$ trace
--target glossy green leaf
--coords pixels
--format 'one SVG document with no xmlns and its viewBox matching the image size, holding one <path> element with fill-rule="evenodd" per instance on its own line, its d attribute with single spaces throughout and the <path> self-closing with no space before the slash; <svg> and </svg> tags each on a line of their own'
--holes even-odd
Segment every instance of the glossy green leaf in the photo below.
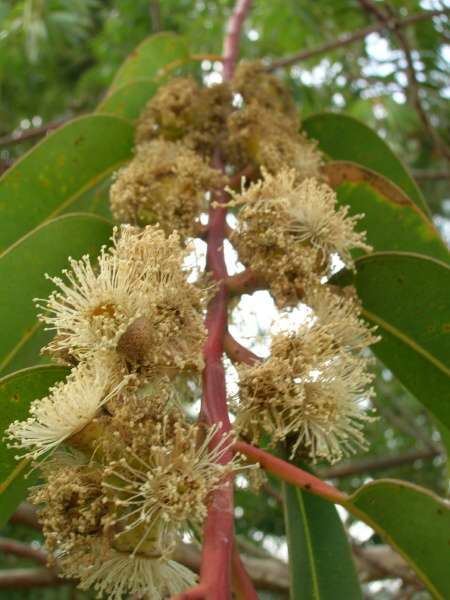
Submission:
<svg viewBox="0 0 450 600">
<path fill-rule="evenodd" d="M 339 160 L 351 161 L 373 170 L 388 178 L 405 192 L 408 197 L 428 215 L 429 211 L 425 199 L 402 161 L 396 156 L 385 142 L 372 130 L 361 122 L 347 115 L 331 113 L 320 113 L 306 118 L 302 124 L 302 129 L 312 138 L 318 140 L 320 149 L 332 159 Z"/>
<path fill-rule="evenodd" d="M 22 420 L 27 417 L 30 404 L 34 399 L 44 397 L 52 385 L 66 376 L 68 372 L 67 368 L 52 366 L 44 366 L 42 367 L 34 367 L 16 372 L 0 380 L 0 527 L 3 527 L 19 503 L 25 498 L 28 487 L 36 482 L 36 474 L 25 476 L 30 470 L 29 464 L 26 460 L 16 461 L 17 449 L 9 449 L 3 437 L 5 431 L 9 424 L 15 420 Z"/>
<path fill-rule="evenodd" d="M 450 537 L 450 505 L 430 492 L 406 482 L 392 480 L 381 480 L 365 485 L 352 495 L 346 507 L 356 516 L 361 519 L 374 529 L 408 561 L 431 592 L 435 598 L 443 600 L 450 598 L 450 581 L 448 565 Z"/>
<path fill-rule="evenodd" d="M 80 196 L 131 157 L 133 142 L 133 127 L 129 122 L 117 117 L 105 115 L 94 115 L 77 119 L 55 131 L 37 145 L 0 178 L 0 253 L 5 252 L 9 246 L 38 225 L 70 208 Z"/>
<path fill-rule="evenodd" d="M 139 116 L 148 101 L 155 93 L 159 86 L 152 79 L 139 79 L 126 84 L 114 90 L 102 100 L 96 110 L 97 113 L 111 114 L 131 120 L 136 120 Z"/>
<path fill-rule="evenodd" d="M 176 34 L 169 32 L 163 32 L 151 36 L 144 40 L 128 57 L 119 69 L 111 85 L 109 95 L 122 86 L 133 81 L 143 79 L 152 79 L 163 74 L 163 69 L 183 63 L 189 59 L 189 51 L 185 40 Z"/>
<path fill-rule="evenodd" d="M 47 272 L 52 275 L 59 275 L 62 269 L 67 267 L 68 256 L 78 258 L 87 253 L 96 256 L 103 244 L 107 243 L 111 233 L 111 224 L 104 219 L 93 215 L 74 214 L 59 217 L 35 229 L 10 248 L 0 259 L 0 279 L 2 283 L 2 291 L 0 303 L 0 321 L 2 325 L 2 334 L 0 338 L 0 373 L 10 372 L 37 362 L 40 348 L 48 340 L 48 334 L 44 334 L 36 318 L 36 308 L 33 302 L 34 297 L 46 298 L 54 285 L 43 276 Z"/>
<path fill-rule="evenodd" d="M 330 184 L 337 192 L 338 204 L 349 207 L 349 215 L 363 214 L 364 218 L 358 222 L 356 229 L 366 231 L 368 243 L 377 251 L 404 251 L 420 253 L 448 262 L 450 258 L 448 250 L 432 222 L 424 214 L 406 195 L 401 189 L 381 175 L 354 163 L 343 161 L 334 161 L 325 165 L 325 172 Z"/>
<path fill-rule="evenodd" d="M 310 600 L 358 600 L 362 596 L 351 553 L 344 529 L 336 509 L 333 505 L 319 497 L 303 492 L 294 486 L 283 484 L 286 529 L 289 551 L 289 565 L 291 584 L 291 598 Z"/>
<path fill-rule="evenodd" d="M 375 253 L 357 260 L 355 276 L 348 273 L 336 278 L 342 284 L 353 282 L 363 305 L 363 316 L 372 324 L 376 324 L 383 339 L 372 347 L 373 351 L 404 385 L 445 427 L 450 428 L 450 305 L 449 301 L 450 269 L 446 264 L 428 257 L 406 253 L 387 253 Z"/>
</svg>

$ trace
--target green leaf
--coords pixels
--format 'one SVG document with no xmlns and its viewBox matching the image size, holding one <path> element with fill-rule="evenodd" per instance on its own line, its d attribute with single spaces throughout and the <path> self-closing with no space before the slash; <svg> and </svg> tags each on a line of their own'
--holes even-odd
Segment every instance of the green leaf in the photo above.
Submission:
<svg viewBox="0 0 450 600">
<path fill-rule="evenodd" d="M 402 161 L 398 159 L 388 146 L 375 132 L 359 121 L 347 115 L 323 112 L 306 118 L 302 124 L 302 129 L 312 138 L 318 140 L 320 149 L 328 155 L 331 159 L 338 160 L 352 161 L 375 171 L 388 178 L 404 191 L 411 200 L 428 215 L 429 209 L 422 194 Z"/>
<path fill-rule="evenodd" d="M 136 120 L 139 116 L 148 101 L 155 93 L 159 86 L 152 79 L 139 79 L 126 84 L 116 89 L 102 100 L 96 110 L 97 113 L 106 113 L 132 120 Z"/>
<path fill-rule="evenodd" d="M 103 115 L 93 115 L 79 118 L 58 129 L 37 145 L 4 174 L 0 181 L 0 253 L 6 251 L 10 245 L 34 228 L 71 207 L 79 196 L 103 179 L 131 156 L 133 141 L 133 128 L 130 123 L 118 117 Z"/>
<path fill-rule="evenodd" d="M 126 84 L 141 79 L 152 79 L 163 74 L 165 69 L 181 64 L 189 59 L 189 51 L 185 40 L 173 33 L 169 32 L 163 32 L 151 36 L 144 40 L 128 57 L 119 69 L 111 85 L 108 97 L 114 91 Z"/>
<path fill-rule="evenodd" d="M 423 254 L 448 262 L 450 258 L 448 250 L 432 222 L 425 215 L 406 195 L 401 189 L 384 177 L 375 172 L 349 161 L 334 161 L 325 165 L 324 171 L 330 184 L 336 190 L 339 205 L 349 206 L 349 215 L 364 214 L 364 218 L 359 222 L 357 228 L 367 232 L 367 242 L 377 251 L 405 251 Z"/>
<path fill-rule="evenodd" d="M 48 335 L 38 323 L 33 298 L 37 297 L 45 298 L 54 287 L 43 275 L 47 272 L 52 275 L 60 274 L 61 270 L 67 266 L 68 255 L 76 259 L 87 253 L 96 256 L 103 244 L 107 243 L 111 233 L 111 224 L 104 219 L 93 215 L 73 214 L 60 217 L 37 228 L 20 240 L 0 258 L 0 279 L 2 283 L 2 291 L 0 303 L 0 321 L 2 325 L 2 334 L 0 338 L 0 372 L 15 370 L 36 363 L 40 349 L 48 339 Z"/>
<path fill-rule="evenodd" d="M 376 326 L 383 339 L 372 347 L 374 352 L 402 383 L 445 427 L 450 428 L 450 371 L 449 367 L 450 349 L 450 304 L 448 300 L 450 285 L 450 269 L 446 264 L 431 258 L 410 253 L 387 253 L 375 253 L 356 260 L 356 274 L 343 274 L 335 279 L 341 284 L 353 283 L 362 302 L 364 318 Z"/>
<path fill-rule="evenodd" d="M 286 529 L 289 551 L 289 566 L 291 582 L 291 598 L 308 600 L 356 600 L 362 597 L 361 591 L 347 538 L 337 511 L 333 505 L 319 497 L 306 493 L 291 485 L 283 484 Z"/>
<path fill-rule="evenodd" d="M 29 368 L 14 373 L 0 380 L 0 528 L 4 526 L 19 503 L 25 498 L 28 487 L 35 483 L 37 478 L 35 472 L 26 477 L 25 476 L 30 470 L 29 462 L 23 460 L 19 462 L 14 458 L 18 450 L 7 448 L 3 435 L 9 424 L 15 420 L 23 420 L 27 418 L 30 404 L 34 399 L 44 397 L 47 393 L 48 389 L 58 381 L 62 380 L 68 373 L 68 368 L 53 366 L 42 366 Z"/>
<path fill-rule="evenodd" d="M 448 566 L 450 531 L 450 509 L 448 504 L 432 493 L 407 482 L 392 480 L 380 480 L 365 485 L 352 495 L 346 507 L 357 517 L 361 519 L 374 529 L 408 561 L 431 592 L 437 598 L 443 600 L 450 598 L 450 582 Z"/>
</svg>

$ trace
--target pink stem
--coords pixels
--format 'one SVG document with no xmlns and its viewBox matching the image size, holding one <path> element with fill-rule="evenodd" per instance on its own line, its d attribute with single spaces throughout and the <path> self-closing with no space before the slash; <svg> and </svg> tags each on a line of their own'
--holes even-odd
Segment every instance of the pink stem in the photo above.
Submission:
<svg viewBox="0 0 450 600">
<path fill-rule="evenodd" d="M 258 596 L 252 581 L 245 568 L 244 564 L 243 564 L 238 550 L 236 546 L 234 546 L 233 553 L 233 560 L 232 565 L 234 585 L 237 599 L 240 600 L 258 600 Z"/>
<path fill-rule="evenodd" d="M 223 54 L 224 60 L 224 79 L 227 81 L 231 79 L 233 75 L 237 60 L 239 51 L 239 45 L 241 29 L 250 7 L 252 0 L 238 0 L 232 14 L 227 26 L 226 35 L 224 42 L 224 50 Z"/>
<path fill-rule="evenodd" d="M 213 201 L 210 206 L 207 235 L 207 269 L 217 283 L 217 291 L 208 306 L 205 324 L 207 331 L 207 338 L 203 351 L 205 365 L 203 373 L 203 391 L 201 417 L 209 423 L 219 425 L 219 429 L 211 443 L 212 449 L 220 444 L 224 435 L 228 435 L 231 430 L 226 397 L 225 374 L 222 358 L 224 347 L 224 337 L 227 330 L 228 312 L 228 292 L 223 280 L 228 276 L 224 256 L 224 243 L 227 234 L 226 207 L 228 197 L 225 190 L 211 194 Z M 234 535 L 233 494 L 233 479 L 230 474 L 222 483 L 220 487 L 211 494 L 207 518 L 205 523 L 199 586 L 185 593 L 184 598 L 202 597 L 208 600 L 229 600 L 231 596 L 231 566 Z M 239 0 L 230 19 L 224 44 L 224 77 L 226 81 L 232 77 L 238 52 L 240 30 L 247 11 L 250 5 L 250 0 Z M 223 161 L 218 149 L 213 156 L 213 167 L 224 171 Z M 232 449 L 221 455 L 220 464 L 227 464 L 234 458 Z"/>
<path fill-rule="evenodd" d="M 240 441 L 235 443 L 234 447 L 235 451 L 244 455 L 252 462 L 258 463 L 263 469 L 289 483 L 304 490 L 337 504 L 345 504 L 348 498 L 345 494 L 309 473 L 283 460 L 278 458 L 267 452 L 259 448 L 253 446 L 245 442 Z"/>
<path fill-rule="evenodd" d="M 225 375 L 222 359 L 224 338 L 227 327 L 228 309 L 227 311 L 228 293 L 223 281 L 227 274 L 223 246 L 226 232 L 225 223 L 227 194 L 223 191 L 213 197 L 220 202 L 210 205 L 207 241 L 207 267 L 216 281 L 218 288 L 216 294 L 209 304 L 205 323 L 208 333 L 204 349 L 204 358 L 202 416 L 209 424 L 220 424 L 220 430 L 213 440 L 212 446 L 219 444 L 223 435 L 228 434 L 231 429 L 226 398 Z M 204 529 L 204 541 L 202 550 L 201 583 L 208 589 L 205 597 L 217 600 L 228 600 L 231 596 L 230 580 L 231 576 L 231 561 L 234 532 L 233 509 L 233 491 L 232 478 L 230 475 L 211 496 L 209 509 Z M 233 454 L 231 449 L 222 455 L 220 462 L 226 464 L 232 460 Z M 217 151 L 212 162 L 217 169 L 223 167 L 220 155 Z"/>
</svg>

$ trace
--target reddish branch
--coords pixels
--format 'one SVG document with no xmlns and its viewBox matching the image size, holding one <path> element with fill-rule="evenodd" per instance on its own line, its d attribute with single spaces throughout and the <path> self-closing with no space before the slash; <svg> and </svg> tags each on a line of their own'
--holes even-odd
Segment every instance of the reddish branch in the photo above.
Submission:
<svg viewBox="0 0 450 600">
<path fill-rule="evenodd" d="M 272 61 L 268 67 L 269 71 L 282 67 L 287 67 L 294 64 L 325 53 L 332 50 L 346 46 L 363 39 L 372 33 L 380 32 L 386 29 L 386 24 L 376 24 L 363 28 L 352 33 L 347 33 L 340 37 L 332 41 L 326 43 L 316 48 L 299 52 L 287 57 L 278 60 Z M 448 15 L 450 11 L 448 10 L 440 10 L 428 11 L 416 14 L 397 21 L 397 28 L 407 27 L 423 20 L 427 20 L 434 17 L 444 15 Z"/>
<path fill-rule="evenodd" d="M 207 338 L 204 349 L 203 393 L 201 415 L 208 423 L 218 425 L 220 429 L 212 442 L 213 446 L 220 444 L 223 435 L 228 435 L 231 430 L 226 397 L 225 374 L 222 358 L 224 349 L 224 338 L 227 330 L 228 312 L 228 290 L 222 281 L 228 276 L 224 256 L 224 242 L 227 234 L 226 217 L 226 204 L 229 196 L 223 191 L 213 194 L 209 212 L 207 240 L 207 269 L 217 283 L 217 292 L 209 304 L 205 323 L 207 331 Z M 212 493 L 205 525 L 199 586 L 184 593 L 180 596 L 187 599 L 204 598 L 211 600 L 229 600 L 231 596 L 231 568 L 234 537 L 233 478 L 228 476 L 217 491 Z M 228 80 L 232 77 L 238 54 L 240 31 L 246 15 L 250 7 L 251 0 L 238 0 L 227 27 L 227 33 L 224 43 L 224 79 Z M 216 151 L 213 160 L 213 166 L 223 171 L 224 167 L 220 152 Z M 233 459 L 233 453 L 231 449 L 222 455 L 221 461 L 224 465 Z"/>
<path fill-rule="evenodd" d="M 231 296 L 238 296 L 246 293 L 250 294 L 258 290 L 266 289 L 267 285 L 261 277 L 254 273 L 251 269 L 247 268 L 247 269 L 232 276 L 228 276 L 225 280 L 225 284 Z"/>
<path fill-rule="evenodd" d="M 258 596 L 252 581 L 242 561 L 238 550 L 236 546 L 234 546 L 232 560 L 232 566 L 233 582 L 237 600 L 258 600 Z"/>
<path fill-rule="evenodd" d="M 322 481 L 313 475 L 288 463 L 261 449 L 244 442 L 240 441 L 235 443 L 234 447 L 235 451 L 247 457 L 251 462 L 258 463 L 265 470 L 270 473 L 291 484 L 311 493 L 322 497 L 334 503 L 345 504 L 347 500 L 347 496 L 332 486 Z"/>
<path fill-rule="evenodd" d="M 231 16 L 228 22 L 225 36 L 223 56 L 224 60 L 223 64 L 224 68 L 224 79 L 229 80 L 232 78 L 238 57 L 239 49 L 240 35 L 243 23 L 249 11 L 252 0 L 238 0 Z"/>
<path fill-rule="evenodd" d="M 224 338 L 224 350 L 229 358 L 235 363 L 239 363 L 243 364 L 252 365 L 256 363 L 261 362 L 261 358 L 243 346 L 232 337 L 227 331 Z"/>
</svg>

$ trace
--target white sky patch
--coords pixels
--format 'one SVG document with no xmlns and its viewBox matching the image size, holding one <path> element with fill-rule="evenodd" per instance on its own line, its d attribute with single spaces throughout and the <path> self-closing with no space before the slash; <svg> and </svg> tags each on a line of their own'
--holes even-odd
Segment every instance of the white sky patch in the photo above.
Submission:
<svg viewBox="0 0 450 600">
<path fill-rule="evenodd" d="M 255 29 L 251 29 L 247 32 L 247 36 L 250 41 L 257 41 L 260 37 L 260 36 L 259 32 Z"/>
</svg>

